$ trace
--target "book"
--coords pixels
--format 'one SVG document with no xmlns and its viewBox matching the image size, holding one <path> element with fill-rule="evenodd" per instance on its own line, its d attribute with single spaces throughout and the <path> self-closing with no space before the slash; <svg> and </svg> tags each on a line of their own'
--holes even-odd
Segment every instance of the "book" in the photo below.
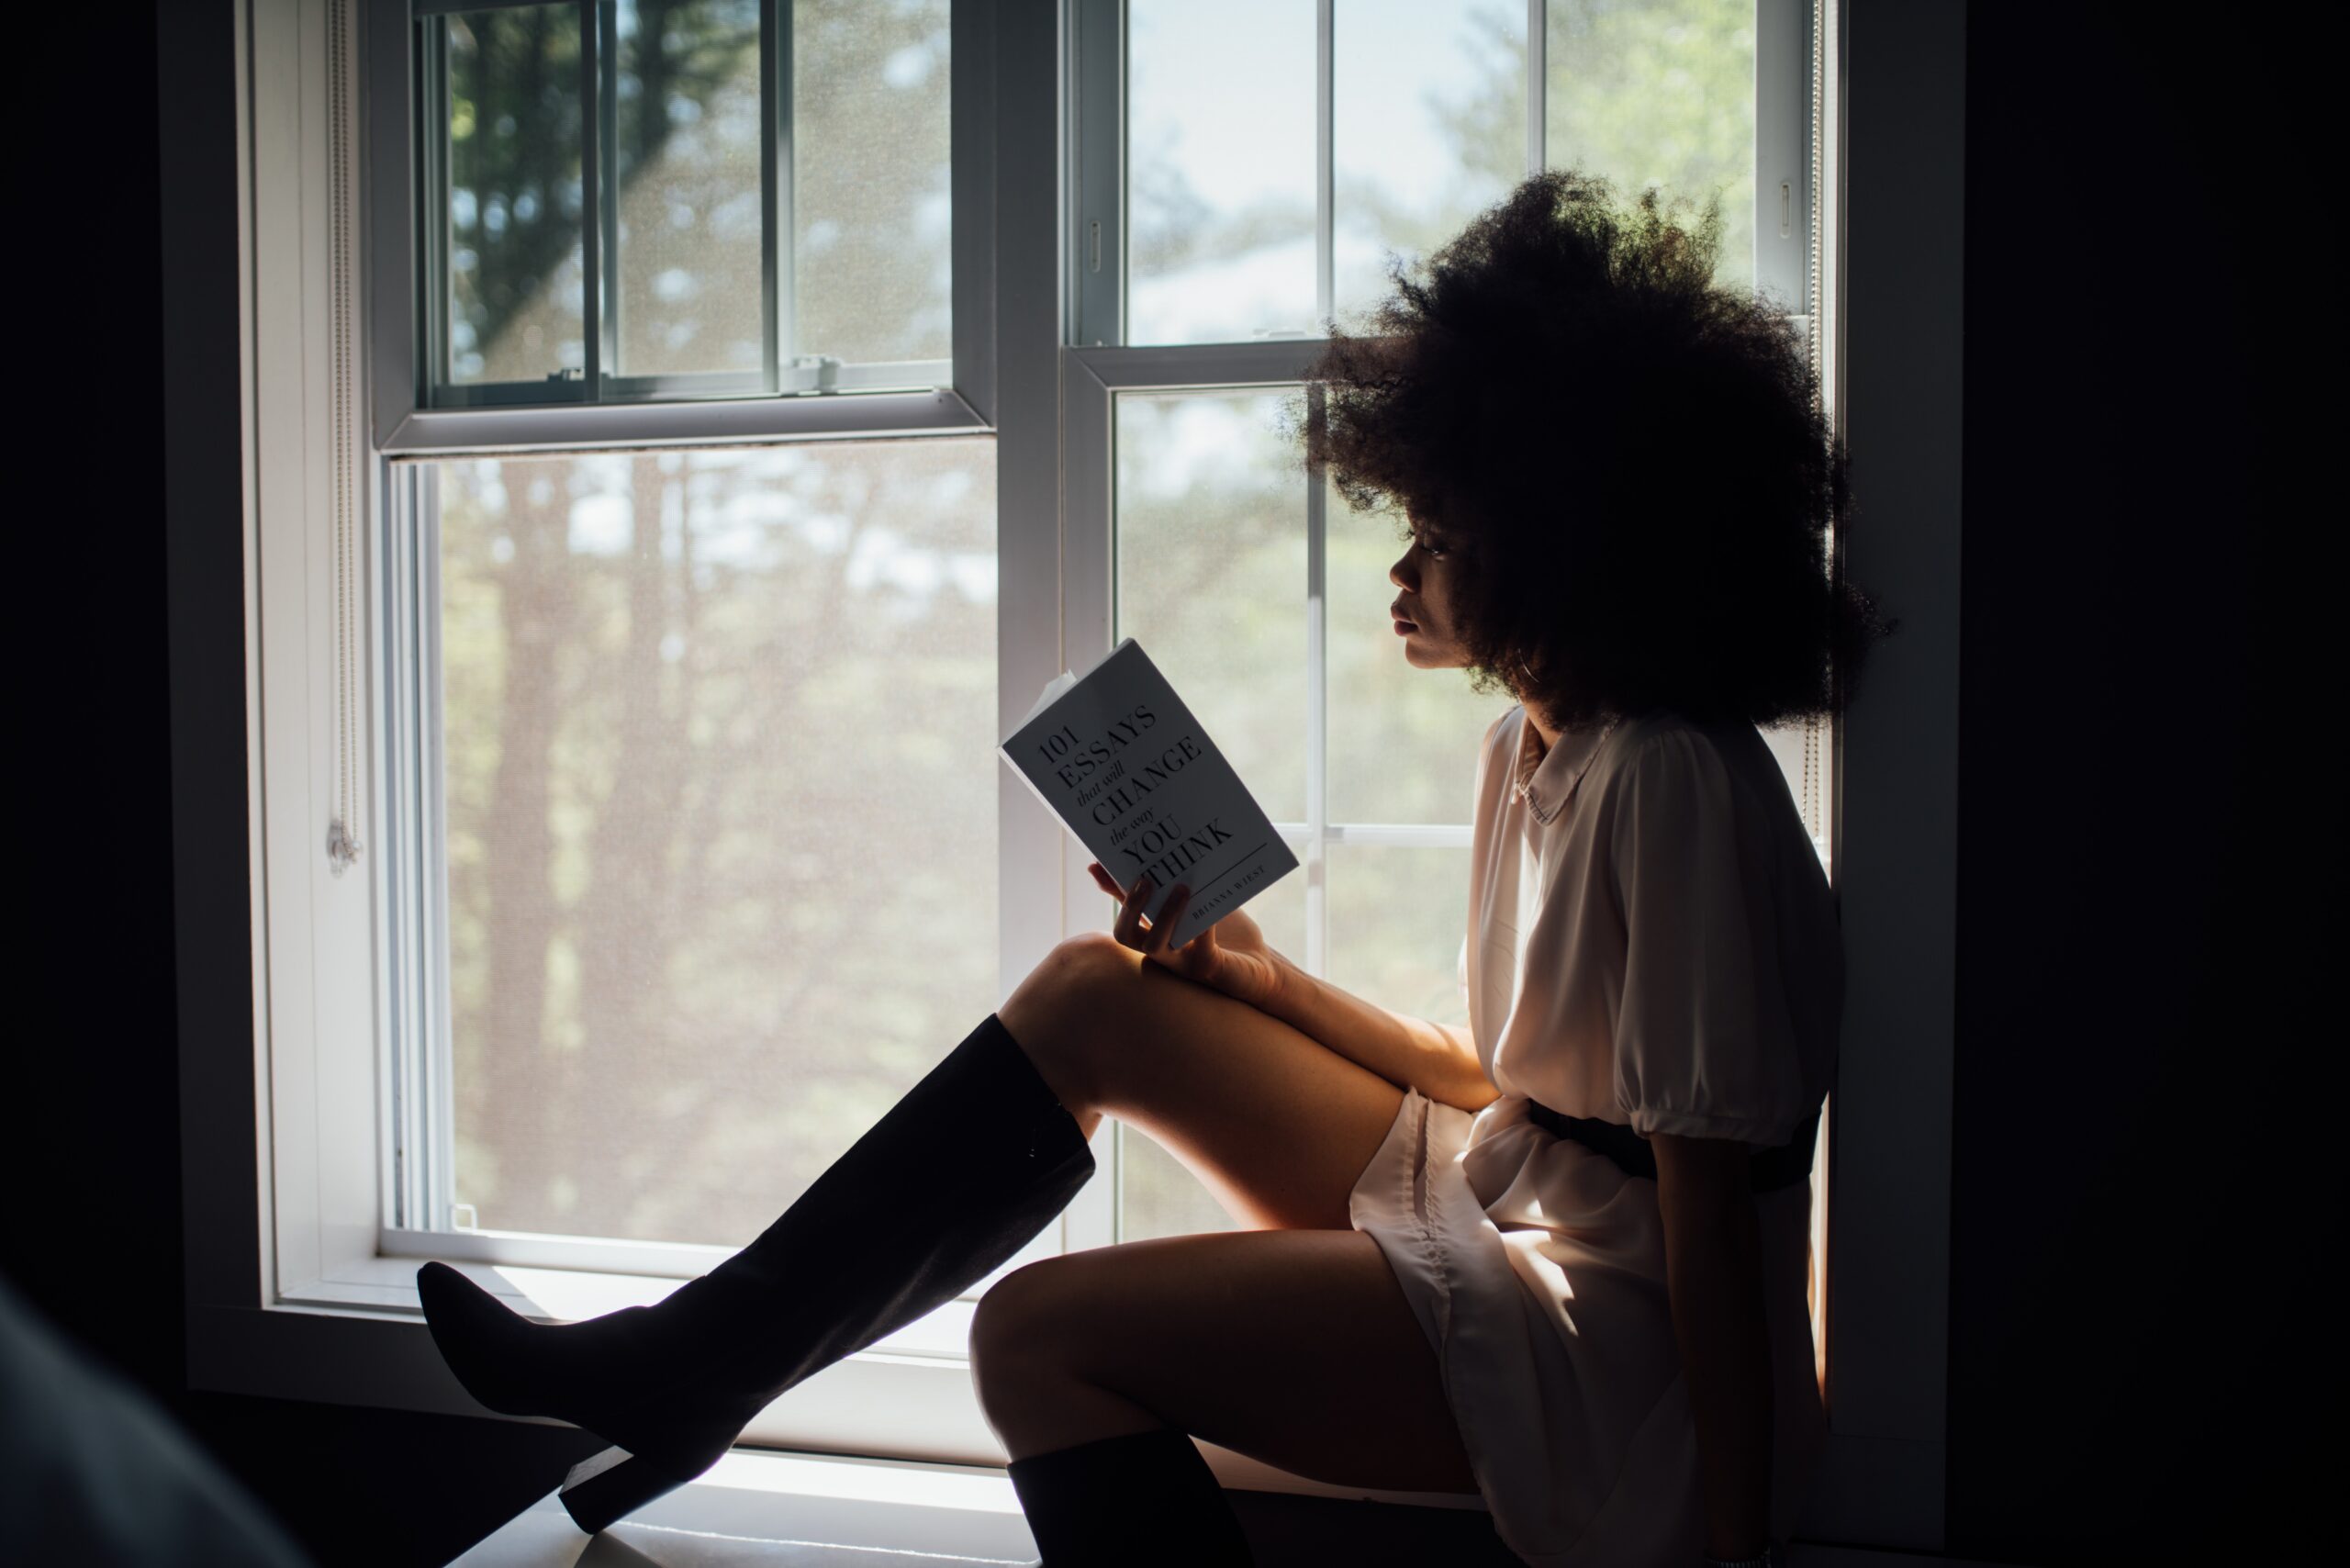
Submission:
<svg viewBox="0 0 2350 1568">
<path fill-rule="evenodd" d="M 1169 937 L 1169 947 L 1179 946 L 1297 868 L 1297 860 L 1223 754 L 1138 644 L 1128 636 L 1080 677 L 1066 670 L 1046 686 L 1035 706 L 999 748 L 1003 758 L 1125 890 L 1147 872 L 1155 881 L 1142 913 L 1154 925 L 1175 883 L 1187 884 L 1192 894 Z"/>
</svg>

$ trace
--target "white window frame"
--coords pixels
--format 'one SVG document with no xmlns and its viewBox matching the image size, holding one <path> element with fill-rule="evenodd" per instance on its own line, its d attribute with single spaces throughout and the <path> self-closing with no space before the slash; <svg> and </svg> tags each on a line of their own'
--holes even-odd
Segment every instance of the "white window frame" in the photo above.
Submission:
<svg viewBox="0 0 2350 1568">
<path fill-rule="evenodd" d="M 369 614 L 389 620 L 386 455 L 993 430 L 999 453 L 999 724 L 1008 731 L 1046 679 L 1108 644 L 1108 398 L 1119 386 L 1248 386 L 1292 378 L 1312 341 L 1158 352 L 1066 348 L 1073 227 L 1062 218 L 1074 151 L 1061 132 L 1079 5 L 957 0 L 954 35 L 956 386 L 923 393 L 625 406 L 420 410 L 410 366 L 378 352 L 343 427 L 330 398 L 340 306 L 345 342 L 367 340 L 368 313 L 412 299 L 405 95 L 356 84 L 368 147 L 398 147 L 396 178 L 371 158 L 362 224 L 401 242 L 364 245 L 352 262 L 364 288 L 338 297 L 324 216 L 333 210 L 326 0 L 242 0 L 234 9 L 244 546 L 243 670 L 234 678 L 198 659 L 173 683 L 174 772 L 216 771 L 241 687 L 249 793 L 241 823 L 193 794 L 174 804 L 183 957 L 208 912 L 250 920 L 251 992 L 181 965 L 189 1380 L 198 1388 L 477 1415 L 433 1350 L 415 1303 L 412 1258 L 385 1255 L 383 1217 L 415 1126 L 385 1041 L 395 994 L 375 957 L 395 919 L 381 866 L 386 792 L 370 789 L 358 865 L 338 877 L 323 853 L 336 793 L 336 479 L 352 479 Z M 1830 1448 L 1806 1534 L 1930 1551 L 1942 1544 L 1955 845 L 1958 495 L 1964 8 L 1845 0 L 1827 39 L 1826 185 L 1860 221 L 1834 224 L 1820 278 L 1832 384 L 1871 523 L 1846 548 L 1849 567 L 1904 618 L 1836 736 L 1835 857 L 1852 976 L 1831 1148 L 1836 1249 L 1829 1257 Z M 865 1351 L 797 1389 L 746 1436 L 777 1446 L 982 1463 L 1002 1462 L 957 1360 L 912 1349 Z M 999 789 L 1003 994 L 1065 932 L 1092 925 L 1099 898 L 1060 830 L 1024 791 Z M 401 694 L 373 634 L 361 638 L 369 737 Z M 1066 1222 L 1072 1246 L 1110 1239 L 1112 1182 L 1096 1180 Z M 409 37 L 405 5 L 359 0 L 352 47 Z M 176 623 L 219 591 L 175 543 L 170 584 Z M 201 875 L 241 830 L 250 881 L 232 890 Z M 1211 1451 L 1237 1484 L 1327 1490 Z M 220 89 L 167 73 L 164 106 Z M 617 1279 L 554 1267 L 546 1280 L 591 1289 Z M 336 466 L 337 442 L 355 439 L 365 461 Z M 169 456 L 175 497 L 196 459 Z M 363 756 L 368 778 L 399 760 Z M 640 1266 L 675 1271 L 655 1248 Z"/>
</svg>

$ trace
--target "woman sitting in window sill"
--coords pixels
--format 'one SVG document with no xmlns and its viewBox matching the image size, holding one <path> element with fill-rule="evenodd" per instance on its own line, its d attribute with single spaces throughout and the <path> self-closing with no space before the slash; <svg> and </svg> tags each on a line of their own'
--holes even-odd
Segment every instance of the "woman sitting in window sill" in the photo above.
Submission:
<svg viewBox="0 0 2350 1568">
<path fill-rule="evenodd" d="M 1834 713 L 1880 623 L 1860 594 L 1832 585 L 1825 546 L 1846 510 L 1843 470 L 1791 326 L 1770 307 L 1712 284 L 1718 220 L 1690 228 L 1649 196 L 1628 210 L 1598 182 L 1559 172 L 1530 178 L 1397 286 L 1360 336 L 1337 331 L 1309 377 L 1326 393 L 1304 455 L 1360 509 L 1398 506 L 1410 523 L 1391 611 L 1405 660 L 1511 697 L 1477 758 L 1469 933 L 1460 961 L 1468 1029 L 1403 1016 L 1303 972 L 1239 911 L 1170 950 L 1184 889 L 1146 924 L 1149 888 L 1093 875 L 1120 908 L 1113 930 L 1067 940 L 752 1245 L 660 1303 L 566 1326 L 533 1325 L 439 1262 L 418 1276 L 435 1340 L 467 1389 L 492 1409 L 573 1420 L 616 1445 L 565 1483 L 565 1506 L 591 1531 L 701 1473 L 782 1390 L 956 1297 L 1055 1218 L 1094 1168 L 1087 1141 L 1104 1114 L 1131 1122 L 1179 1154 L 1247 1230 L 1117 1244 L 1025 1265 L 983 1296 L 972 1329 L 973 1370 L 1046 1563 L 1246 1563 L 1248 1551 L 1192 1436 L 1341 1486 L 1483 1495 L 1504 1542 L 1529 1563 L 1673 1564 L 1776 1559 L 1824 1436 L 1807 1304 L 1810 1151 L 1835 1063 L 1843 969 L 1832 892 L 1759 726 Z"/>
</svg>

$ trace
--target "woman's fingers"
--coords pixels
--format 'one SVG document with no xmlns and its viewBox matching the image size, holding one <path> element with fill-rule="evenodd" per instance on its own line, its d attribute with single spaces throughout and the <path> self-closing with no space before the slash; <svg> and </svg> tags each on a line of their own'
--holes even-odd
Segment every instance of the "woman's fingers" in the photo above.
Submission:
<svg viewBox="0 0 2350 1568">
<path fill-rule="evenodd" d="M 1162 924 L 1169 934 L 1170 953 L 1177 950 L 1172 944 L 1172 934 L 1188 908 L 1191 893 L 1189 884 L 1178 883 L 1175 888 L 1163 913 Z"/>
<path fill-rule="evenodd" d="M 1150 891 L 1150 879 L 1146 873 L 1125 896 L 1125 902 L 1113 925 L 1113 934 L 1121 944 L 1147 953 L 1148 949 L 1141 925 L 1143 909 Z"/>
<path fill-rule="evenodd" d="M 1147 955 L 1155 954 L 1171 959 L 1172 951 L 1169 944 L 1189 894 L 1188 888 L 1180 883 L 1171 890 L 1155 920 L 1148 935 L 1149 946 L 1146 950 Z"/>
<path fill-rule="evenodd" d="M 1156 888 L 1147 873 L 1139 877 L 1132 890 L 1120 890 L 1107 870 L 1098 862 L 1090 862 L 1089 870 L 1104 891 L 1121 900 L 1121 907 L 1113 924 L 1113 935 L 1122 945 L 1136 949 L 1146 955 L 1174 951 L 1166 945 L 1190 897 L 1188 886 L 1178 884 L 1147 930 L 1143 927 L 1143 912 Z"/>
</svg>

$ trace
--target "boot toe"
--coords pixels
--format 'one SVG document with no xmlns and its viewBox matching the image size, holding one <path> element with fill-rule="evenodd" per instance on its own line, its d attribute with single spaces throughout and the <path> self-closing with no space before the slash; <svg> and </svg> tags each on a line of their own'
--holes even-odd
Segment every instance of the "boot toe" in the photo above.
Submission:
<svg viewBox="0 0 2350 1568">
<path fill-rule="evenodd" d="M 435 1260 L 420 1268 L 416 1283 L 429 1328 L 446 1363 L 470 1394 L 486 1406 L 504 1414 L 531 1415 L 541 1413 L 528 1408 L 519 1372 L 530 1324 L 458 1271 Z"/>
</svg>

